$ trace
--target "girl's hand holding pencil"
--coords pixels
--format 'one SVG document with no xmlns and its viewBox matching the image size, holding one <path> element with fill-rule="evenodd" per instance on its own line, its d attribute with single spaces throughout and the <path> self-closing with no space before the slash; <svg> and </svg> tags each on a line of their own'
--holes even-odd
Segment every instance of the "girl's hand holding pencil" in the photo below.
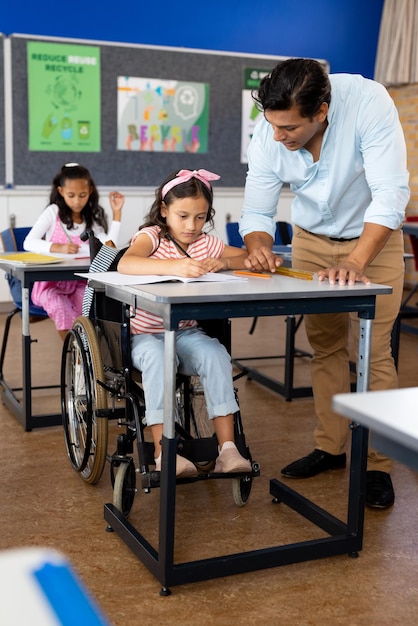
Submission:
<svg viewBox="0 0 418 626">
<path fill-rule="evenodd" d="M 79 247 L 81 247 L 77 244 L 72 242 L 67 242 L 69 243 L 52 243 L 49 250 L 51 253 L 56 252 L 54 253 L 69 254 L 75 254 L 79 251 Z"/>
</svg>

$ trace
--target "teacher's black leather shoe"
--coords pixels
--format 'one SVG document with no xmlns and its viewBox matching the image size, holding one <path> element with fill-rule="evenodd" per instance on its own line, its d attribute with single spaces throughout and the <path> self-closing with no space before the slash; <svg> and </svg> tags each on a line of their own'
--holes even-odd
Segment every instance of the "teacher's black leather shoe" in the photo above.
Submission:
<svg viewBox="0 0 418 626">
<path fill-rule="evenodd" d="M 281 470 L 282 474 L 288 477 L 299 478 L 307 478 L 312 477 L 324 471 L 332 469 L 340 469 L 346 467 L 346 454 L 334 455 L 321 450 L 316 449 L 308 455 L 288 465 Z"/>
<path fill-rule="evenodd" d="M 394 491 L 390 475 L 388 473 L 380 471 L 366 471 L 366 504 L 371 507 L 383 509 L 391 507 L 394 503 Z"/>
</svg>

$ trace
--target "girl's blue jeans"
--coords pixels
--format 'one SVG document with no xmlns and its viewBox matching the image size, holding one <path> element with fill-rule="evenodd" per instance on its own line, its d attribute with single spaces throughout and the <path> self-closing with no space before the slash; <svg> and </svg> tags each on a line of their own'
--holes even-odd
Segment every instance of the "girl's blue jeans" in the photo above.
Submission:
<svg viewBox="0 0 418 626">
<path fill-rule="evenodd" d="M 201 330 L 197 328 L 178 330 L 176 337 L 177 370 L 186 376 L 199 375 L 204 392 L 209 419 L 235 413 L 238 409 L 233 387 L 231 358 L 224 346 L 216 339 L 208 336 Z M 163 423 L 164 383 L 164 334 L 138 334 L 131 337 L 132 360 L 134 367 L 141 372 L 146 406 L 145 417 L 147 425 L 151 425 Z"/>
</svg>

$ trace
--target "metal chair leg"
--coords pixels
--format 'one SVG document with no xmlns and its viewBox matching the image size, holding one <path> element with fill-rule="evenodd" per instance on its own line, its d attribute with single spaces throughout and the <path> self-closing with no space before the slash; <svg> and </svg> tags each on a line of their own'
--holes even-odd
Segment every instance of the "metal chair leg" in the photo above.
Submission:
<svg viewBox="0 0 418 626">
<path fill-rule="evenodd" d="M 4 330 L 1 350 L 0 357 L 0 380 L 3 380 L 3 368 L 9 332 L 12 319 L 16 314 L 20 312 L 20 309 L 16 307 L 16 308 L 11 311 L 7 316 Z"/>
</svg>

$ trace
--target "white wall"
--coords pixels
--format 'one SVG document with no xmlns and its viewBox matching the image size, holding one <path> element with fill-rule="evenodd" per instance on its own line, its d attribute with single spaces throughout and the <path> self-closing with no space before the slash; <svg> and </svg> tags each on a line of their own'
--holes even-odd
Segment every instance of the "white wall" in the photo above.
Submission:
<svg viewBox="0 0 418 626">
<path fill-rule="evenodd" d="M 0 232 L 9 227 L 11 218 L 15 220 L 15 226 L 31 226 L 48 203 L 50 188 L 43 187 L 29 188 L 4 189 L 0 190 Z M 125 204 L 123 209 L 120 246 L 124 247 L 142 222 L 154 199 L 154 189 L 148 188 L 119 189 L 125 196 Z M 215 219 L 215 232 L 221 239 L 226 240 L 225 225 L 227 221 L 238 221 L 241 213 L 243 198 L 243 189 L 236 188 L 232 189 L 215 189 L 215 196 L 214 207 L 216 212 Z M 289 190 L 284 190 L 280 198 L 278 215 L 281 220 L 290 221 L 290 206 L 293 195 Z M 10 302 L 10 297 L 7 283 L 1 276 L 4 272 L 0 271 L 0 302 Z M 110 188 L 100 188 L 99 191 L 102 205 L 111 216 L 108 198 Z"/>
</svg>

